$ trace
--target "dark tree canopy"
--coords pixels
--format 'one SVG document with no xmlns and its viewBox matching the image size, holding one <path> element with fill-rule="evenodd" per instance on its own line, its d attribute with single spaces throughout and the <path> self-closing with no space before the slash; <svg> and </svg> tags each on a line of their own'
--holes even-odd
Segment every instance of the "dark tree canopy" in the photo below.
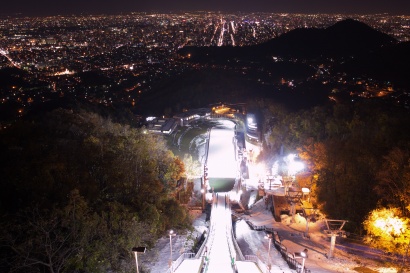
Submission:
<svg viewBox="0 0 410 273">
<path fill-rule="evenodd" d="M 8 130 L 1 132 L 0 141 L 2 152 L 0 156 L 1 194 L 0 198 L 1 226 L 1 268 L 18 272 L 61 272 L 78 270 L 87 272 L 126 271 L 130 270 L 123 260 L 132 258 L 130 252 L 132 246 L 144 244 L 151 247 L 156 237 L 169 228 L 183 228 L 188 226 L 189 221 L 186 211 L 174 198 L 177 182 L 184 171 L 183 163 L 168 150 L 163 139 L 159 136 L 146 134 L 141 130 L 117 123 L 92 112 L 67 110 L 58 109 L 36 119 L 19 123 Z"/>
<path fill-rule="evenodd" d="M 401 208 L 404 215 L 407 211 L 406 206 L 410 205 L 409 168 L 409 137 L 407 133 L 410 122 L 407 110 L 386 105 L 382 103 L 369 101 L 349 105 L 339 104 L 316 107 L 298 111 L 289 111 L 282 105 L 265 101 L 259 101 L 257 105 L 264 109 L 264 124 L 266 135 L 267 146 L 263 155 L 264 159 L 271 163 L 276 159 L 283 144 L 285 152 L 298 152 L 303 161 L 307 164 L 310 171 L 309 186 L 318 207 L 331 218 L 349 220 L 354 227 L 360 229 L 361 224 L 370 211 L 379 206 L 391 206 Z"/>
</svg>

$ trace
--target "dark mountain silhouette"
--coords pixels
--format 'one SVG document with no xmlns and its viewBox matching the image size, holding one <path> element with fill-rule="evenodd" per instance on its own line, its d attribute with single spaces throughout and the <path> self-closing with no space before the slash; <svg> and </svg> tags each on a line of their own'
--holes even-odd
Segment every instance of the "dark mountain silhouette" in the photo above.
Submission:
<svg viewBox="0 0 410 273">
<path fill-rule="evenodd" d="M 272 56 L 291 58 L 316 59 L 321 58 L 348 58 L 370 52 L 378 49 L 383 46 L 396 43 L 398 41 L 388 35 L 376 30 L 361 22 L 349 19 L 339 22 L 325 29 L 308 28 L 292 30 L 276 38 L 259 45 L 244 47 L 187 47 L 180 50 L 179 53 L 184 56 L 190 54 L 192 60 L 202 62 L 225 62 L 234 60 L 247 61 L 258 61 L 260 62 L 270 60 Z"/>
<path fill-rule="evenodd" d="M 376 30 L 361 22 L 350 19 L 339 22 L 325 29 L 297 29 L 284 34 L 277 38 L 272 40 L 261 46 L 272 52 L 283 56 L 305 58 L 312 58 L 325 57 L 340 58 L 360 55 L 377 49 L 383 46 L 398 42 L 388 35 Z"/>
</svg>

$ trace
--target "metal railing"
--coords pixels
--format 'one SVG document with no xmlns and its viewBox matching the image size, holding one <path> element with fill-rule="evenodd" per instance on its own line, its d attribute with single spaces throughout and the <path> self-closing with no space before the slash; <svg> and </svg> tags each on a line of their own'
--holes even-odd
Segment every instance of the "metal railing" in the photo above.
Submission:
<svg viewBox="0 0 410 273">
<path fill-rule="evenodd" d="M 246 222 L 253 230 L 262 231 L 266 230 L 266 226 L 262 225 L 264 226 L 259 226 L 255 225 L 250 221 L 249 220 L 245 220 Z"/>
<path fill-rule="evenodd" d="M 295 269 L 298 273 L 311 273 L 311 271 L 305 267 L 304 267 L 302 271 L 302 264 L 297 261 L 293 253 L 288 252 L 286 246 L 285 246 L 281 243 L 280 238 L 277 232 L 275 231 L 271 234 L 273 234 L 274 245 L 276 249 L 280 252 L 283 258 L 287 263 L 291 269 Z"/>
<path fill-rule="evenodd" d="M 179 258 L 175 261 L 171 261 L 172 264 L 171 265 L 173 270 L 171 272 L 171 267 L 165 272 L 168 273 L 175 272 L 177 269 L 181 264 L 184 260 L 189 259 L 195 259 L 195 253 L 184 253 L 179 256 Z"/>
<path fill-rule="evenodd" d="M 236 250 L 237 256 L 237 260 L 242 261 L 246 260 L 245 259 L 245 258 L 242 253 L 234 235 L 233 230 L 232 228 L 231 230 L 231 235 L 232 241 Z"/>
<path fill-rule="evenodd" d="M 208 233 L 206 233 L 205 239 L 203 241 L 200 247 L 195 256 L 196 259 L 199 259 L 203 254 L 205 248 L 207 244 L 210 233 L 208 229 Z"/>
<path fill-rule="evenodd" d="M 245 261 L 248 262 L 252 262 L 256 263 L 256 264 L 261 271 L 262 272 L 269 272 L 269 270 L 268 268 L 257 256 L 253 255 L 245 255 Z"/>
<path fill-rule="evenodd" d="M 231 218 L 228 222 L 228 223 L 226 226 L 226 231 L 227 241 L 230 253 L 231 260 L 235 261 L 237 258 L 235 247 L 234 248 L 233 242 L 234 238 L 232 236 L 232 222 Z M 226 217 L 232 218 L 231 217 L 230 209 L 228 208 L 226 208 L 226 204 L 225 205 L 225 211 Z M 226 202 L 226 198 L 225 201 Z"/>
<path fill-rule="evenodd" d="M 246 219 L 246 223 L 254 230 L 258 230 L 259 231 L 264 230 L 264 231 L 272 234 L 275 247 L 280 253 L 291 269 L 294 269 L 299 273 L 311 273 L 311 271 L 305 267 L 303 268 L 303 272 L 302 271 L 302 264 L 298 262 L 295 258 L 293 253 L 291 253 L 287 252 L 287 247 L 282 244 L 278 233 L 273 228 L 269 228 L 265 226 L 260 226 L 254 225 L 251 221 L 247 220 Z M 263 264 L 265 268 L 267 267 Z M 267 271 L 262 271 L 265 272 L 269 272 Z M 245 258 L 246 260 L 246 255 Z"/>
<path fill-rule="evenodd" d="M 203 272 L 206 272 L 208 268 L 209 262 L 209 254 L 211 253 L 213 245 L 214 240 L 215 228 L 215 224 L 214 217 L 213 213 L 211 212 L 209 232 L 206 245 L 207 246 L 207 250 L 205 259 L 205 263 L 206 263 L 204 267 Z M 215 207 L 216 205 L 216 198 L 213 196 L 212 206 Z M 212 212 L 214 210 L 214 208 L 212 208 Z M 210 237 L 210 241 L 209 239 Z"/>
</svg>

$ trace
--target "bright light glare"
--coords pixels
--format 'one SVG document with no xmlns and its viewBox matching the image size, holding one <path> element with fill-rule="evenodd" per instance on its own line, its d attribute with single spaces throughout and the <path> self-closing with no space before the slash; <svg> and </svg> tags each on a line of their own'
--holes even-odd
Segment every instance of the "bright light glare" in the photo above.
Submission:
<svg viewBox="0 0 410 273">
<path fill-rule="evenodd" d="M 271 171 L 272 175 L 276 175 L 285 170 L 287 171 L 287 175 L 293 176 L 304 169 L 305 165 L 301 162 L 299 161 L 295 161 L 296 155 L 294 154 L 289 154 L 288 156 L 284 157 L 282 162 L 286 163 L 285 164 L 285 168 L 280 166 L 280 164 L 277 160 L 272 166 Z"/>
<path fill-rule="evenodd" d="M 272 171 L 272 175 L 277 175 L 279 171 L 279 165 L 277 161 L 273 164 L 272 168 L 271 173 Z"/>
<path fill-rule="evenodd" d="M 241 198 L 242 191 L 236 192 L 231 191 L 229 195 L 230 200 L 234 202 L 239 202 L 240 200 L 240 196 Z"/>
<path fill-rule="evenodd" d="M 289 154 L 286 158 L 285 162 L 286 161 L 289 162 L 293 162 L 296 156 L 295 154 Z"/>
<path fill-rule="evenodd" d="M 232 143 L 234 136 L 234 131 L 230 129 L 219 129 L 213 128 L 210 133 L 209 153 L 207 162 L 208 170 L 208 178 L 236 178 L 238 174 L 238 170 L 237 165 L 235 159 L 235 152 L 234 147 Z"/>
<path fill-rule="evenodd" d="M 264 164 L 259 163 L 254 167 L 254 171 L 257 177 L 264 177 L 266 174 L 266 169 Z"/>
<path fill-rule="evenodd" d="M 377 228 L 381 229 L 385 232 L 389 234 L 399 235 L 403 232 L 405 228 L 405 224 L 404 223 L 400 218 L 396 217 L 390 217 L 388 218 L 381 218 L 376 220 L 374 224 Z"/>
<path fill-rule="evenodd" d="M 287 165 L 288 171 L 288 175 L 294 175 L 304 169 L 304 165 L 303 163 L 299 161 L 295 161 L 296 155 L 294 154 L 289 154 L 285 159 L 285 161 Z"/>
<path fill-rule="evenodd" d="M 304 169 L 304 164 L 301 162 L 292 162 L 292 164 L 288 165 L 288 171 L 290 175 L 293 175 L 299 172 Z"/>
</svg>

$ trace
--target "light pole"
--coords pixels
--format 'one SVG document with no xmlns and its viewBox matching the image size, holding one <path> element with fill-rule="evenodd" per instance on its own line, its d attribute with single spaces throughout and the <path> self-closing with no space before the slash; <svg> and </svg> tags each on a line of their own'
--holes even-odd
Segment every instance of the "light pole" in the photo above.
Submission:
<svg viewBox="0 0 410 273">
<path fill-rule="evenodd" d="M 268 239 L 269 240 L 268 253 L 268 269 L 270 273 L 271 264 L 271 260 L 270 253 L 272 238 L 272 234 L 270 233 L 269 233 L 267 235 L 266 233 L 265 239 Z"/>
<path fill-rule="evenodd" d="M 301 252 L 295 252 L 294 255 L 295 258 L 302 258 L 302 267 L 300 272 L 303 273 L 304 273 L 305 263 L 305 259 L 308 258 L 307 252 L 309 251 L 306 249 L 305 249 Z"/>
<path fill-rule="evenodd" d="M 170 245 L 170 263 L 171 273 L 173 273 L 173 267 L 172 252 L 172 237 L 176 236 L 176 235 L 173 230 L 171 230 L 169 231 Z"/>
<path fill-rule="evenodd" d="M 145 253 L 146 249 L 146 247 L 133 247 L 132 250 L 134 252 L 135 256 L 136 263 L 137 273 L 139 273 L 138 260 L 138 253 Z"/>
</svg>

